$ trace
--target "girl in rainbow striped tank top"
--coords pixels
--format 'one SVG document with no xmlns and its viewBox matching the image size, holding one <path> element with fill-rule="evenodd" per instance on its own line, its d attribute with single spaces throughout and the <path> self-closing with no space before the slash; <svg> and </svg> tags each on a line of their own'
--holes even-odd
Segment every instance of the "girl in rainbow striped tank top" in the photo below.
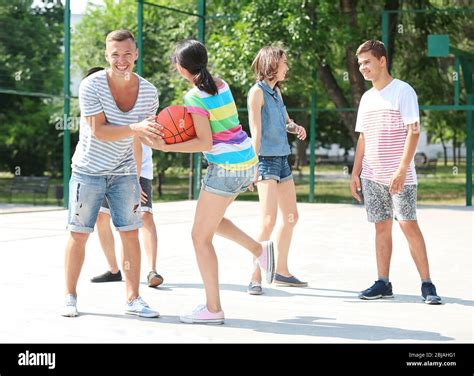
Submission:
<svg viewBox="0 0 474 376">
<path fill-rule="evenodd" d="M 237 109 L 229 85 L 221 79 L 214 79 L 207 69 L 208 56 L 204 44 L 194 40 L 186 40 L 178 44 L 173 57 L 173 61 L 180 75 L 192 84 L 192 88 L 186 93 L 184 101 L 193 119 L 196 132 L 196 138 L 182 143 L 166 145 L 161 139 L 154 143 L 153 148 L 164 151 L 183 152 L 203 152 L 209 164 L 198 200 L 192 232 L 192 237 L 198 263 L 206 293 L 207 303 L 199 306 L 192 313 L 179 317 L 183 323 L 209 323 L 220 324 L 224 322 L 224 313 L 221 306 L 219 294 L 218 269 L 216 254 L 212 242 L 213 236 L 217 234 L 234 241 L 250 251 L 256 257 L 256 266 L 262 268 L 266 274 L 267 282 L 271 283 L 274 275 L 273 243 L 269 241 L 259 242 L 250 237 L 224 216 L 226 209 L 239 193 L 245 191 L 252 183 L 255 177 L 258 160 L 249 137 L 242 129 L 238 118 Z"/>
</svg>

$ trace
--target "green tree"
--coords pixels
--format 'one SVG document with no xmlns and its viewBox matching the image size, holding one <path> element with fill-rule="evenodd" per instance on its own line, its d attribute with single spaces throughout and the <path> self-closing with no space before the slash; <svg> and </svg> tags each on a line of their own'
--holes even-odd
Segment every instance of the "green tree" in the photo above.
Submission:
<svg viewBox="0 0 474 376">
<path fill-rule="evenodd" d="M 254 81 L 254 76 L 250 69 L 251 62 L 260 48 L 266 45 L 277 43 L 283 45 L 289 55 L 290 77 L 284 85 L 283 93 L 287 107 L 298 108 L 310 108 L 311 91 L 316 87 L 319 108 L 339 108 L 356 107 L 365 88 L 364 80 L 358 70 L 357 62 L 354 55 L 355 49 L 366 33 L 377 28 L 377 21 L 360 16 L 356 11 L 356 2 L 342 0 L 339 4 L 329 0 L 311 1 L 285 0 L 263 0 L 258 2 L 242 1 L 237 18 L 215 20 L 215 29 L 209 31 L 209 47 L 218 71 L 228 79 L 234 87 L 239 104 L 245 107 L 246 95 Z M 318 144 L 325 145 L 336 142 L 349 148 L 356 142 L 356 136 L 354 131 L 355 119 L 355 112 L 341 112 L 334 116 L 320 114 L 318 118 Z M 304 126 L 308 126 L 309 113 L 292 115 Z M 305 155 L 307 141 L 297 143 L 300 158 Z M 313 75 L 315 71 L 319 72 L 316 84 Z M 379 1 L 378 9 L 383 9 L 385 3 Z"/>
<path fill-rule="evenodd" d="M 319 109 L 357 108 L 362 94 L 370 86 L 359 73 L 355 52 L 358 45 L 366 39 L 381 39 L 381 11 L 402 9 L 401 13 L 389 13 L 389 61 L 392 74 L 410 83 L 418 93 L 420 104 L 445 104 L 452 102 L 452 63 L 426 57 L 426 40 L 429 33 L 448 33 L 459 48 L 472 48 L 469 35 L 473 27 L 468 14 L 446 13 L 409 13 L 408 9 L 431 9 L 457 6 L 456 1 L 432 0 L 419 0 L 408 2 L 397 0 L 379 0 L 363 1 L 343 0 L 336 2 L 329 0 L 236 0 L 231 1 L 215 0 L 207 2 L 206 37 L 211 71 L 229 82 L 239 108 L 246 108 L 246 94 L 255 81 L 250 62 L 263 45 L 279 43 L 289 52 L 290 77 L 284 84 L 283 93 L 287 107 L 300 109 L 310 108 L 311 91 L 316 87 Z M 162 106 L 173 103 L 180 104 L 187 84 L 173 72 L 169 59 L 175 42 L 186 37 L 196 37 L 196 18 L 145 5 L 144 30 L 144 76 L 149 79 L 160 89 Z M 77 43 L 77 61 L 83 68 L 103 64 L 103 39 L 107 31 L 117 27 L 128 27 L 136 31 L 136 4 L 132 0 L 115 2 L 107 0 L 105 9 L 97 9 L 86 14 L 75 36 Z M 356 143 L 355 127 L 356 111 L 342 111 L 332 113 L 322 112 L 318 113 L 317 144 L 326 146 L 335 142 L 348 149 Z M 452 130 L 446 136 L 462 139 L 462 127 L 457 116 L 454 122 L 447 122 L 446 126 Z M 195 0 L 179 0 L 172 5 L 188 12 L 196 12 L 197 4 Z M 310 116 L 303 111 L 289 114 L 306 127 Z M 308 143 L 298 143 L 298 155 L 304 155 Z M 248 130 L 246 112 L 240 112 L 241 124 Z M 434 122 L 426 122 L 426 130 L 430 127 L 437 127 Z M 318 76 L 315 84 L 313 74 L 316 70 Z M 157 1 L 158 4 L 169 5 L 166 1 Z"/>
<path fill-rule="evenodd" d="M 455 9 L 468 5 L 458 1 L 416 1 L 413 8 L 426 9 L 427 13 L 416 13 L 406 12 L 400 16 L 398 28 L 394 38 L 398 53 L 394 60 L 395 75 L 405 78 L 417 91 L 420 104 L 435 105 L 454 104 L 454 58 L 433 58 L 427 56 L 427 38 L 429 34 L 448 34 L 450 38 L 450 44 L 458 48 L 472 51 L 474 46 L 472 40 L 473 32 L 472 19 L 472 13 L 458 12 L 432 12 L 434 10 L 446 8 Z M 451 141 L 453 145 L 452 162 L 456 163 L 458 159 L 456 152 L 464 142 L 466 134 L 465 129 L 465 111 L 427 111 L 422 114 L 425 120 L 422 124 L 432 142 L 441 142 L 444 152 L 444 163 L 447 164 L 448 157 L 447 142 Z M 465 103 L 465 97 L 462 90 L 461 95 L 461 103 Z"/>
<path fill-rule="evenodd" d="M 33 1 L 17 0 L 10 1 L 2 0 L 0 4 L 0 23 L 1 27 L 0 38 L 0 101 L 0 169 L 27 175 L 41 175 L 47 171 L 54 174 L 61 170 L 62 139 L 52 118 L 54 100 L 35 95 L 39 92 L 54 95 L 60 94 L 62 87 L 62 70 L 61 43 L 63 23 L 63 9 L 60 1 L 45 1 L 37 7 L 32 8 Z M 15 94 L 5 93 L 9 90 L 27 94 Z"/>
</svg>

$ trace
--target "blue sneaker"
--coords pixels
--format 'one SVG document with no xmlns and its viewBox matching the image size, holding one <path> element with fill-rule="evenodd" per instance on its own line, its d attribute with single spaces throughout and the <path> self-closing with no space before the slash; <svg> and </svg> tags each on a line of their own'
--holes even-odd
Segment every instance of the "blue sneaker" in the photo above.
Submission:
<svg viewBox="0 0 474 376">
<path fill-rule="evenodd" d="M 359 294 L 359 298 L 365 300 L 371 300 L 383 298 L 393 298 L 392 285 L 390 282 L 386 283 L 381 280 L 376 280 L 374 285 L 367 289 L 363 291 Z"/>
<path fill-rule="evenodd" d="M 132 301 L 126 303 L 125 314 L 136 315 L 140 317 L 151 318 L 159 317 L 160 315 L 158 311 L 151 309 L 149 305 L 139 296 Z"/>
<path fill-rule="evenodd" d="M 442 300 L 441 299 L 437 294 L 436 289 L 434 284 L 430 282 L 424 282 L 421 287 L 422 297 L 426 304 L 437 305 L 442 304 Z"/>
</svg>

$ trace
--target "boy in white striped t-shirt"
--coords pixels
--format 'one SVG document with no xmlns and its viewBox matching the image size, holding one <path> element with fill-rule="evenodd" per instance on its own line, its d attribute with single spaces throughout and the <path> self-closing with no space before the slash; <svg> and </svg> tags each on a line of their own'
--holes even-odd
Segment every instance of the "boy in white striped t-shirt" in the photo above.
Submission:
<svg viewBox="0 0 474 376">
<path fill-rule="evenodd" d="M 140 189 L 137 173 L 137 165 L 134 159 L 133 146 L 140 143 L 140 137 L 155 138 L 161 135 L 158 125 L 150 119 L 156 112 L 158 105 L 157 88 L 133 72 L 134 63 L 138 57 L 138 50 L 133 36 L 128 30 L 117 30 L 107 34 L 105 57 L 110 66 L 107 70 L 100 71 L 88 77 L 81 82 L 79 90 L 79 100 L 81 115 L 79 142 L 72 160 L 72 173 L 69 185 L 68 228 L 70 235 L 65 254 L 66 296 L 63 316 L 74 317 L 78 315 L 76 287 L 85 255 L 85 247 L 89 234 L 93 231 L 102 201 L 106 198 L 109 204 L 112 220 L 120 235 L 123 246 L 123 264 L 125 265 L 127 302 L 125 308 L 125 313 L 146 317 L 158 317 L 159 313 L 149 307 L 139 295 L 140 249 L 138 238 L 138 230 L 142 225 L 140 217 Z"/>
<path fill-rule="evenodd" d="M 421 291 L 424 301 L 428 304 L 441 304 L 441 298 L 437 295 L 435 287 L 431 280 L 425 242 L 417 222 L 416 213 L 417 183 L 413 158 L 416 151 L 420 128 L 419 111 L 416 93 L 410 85 L 400 80 L 392 78 L 388 71 L 386 49 L 381 41 L 369 40 L 359 46 L 357 53 L 360 71 L 366 80 L 372 81 L 373 87 L 362 96 L 357 116 L 356 132 L 360 132 L 355 157 L 351 183 L 352 196 L 361 202 L 363 196 L 369 222 L 375 223 L 376 235 L 376 252 L 378 279 L 374 285 L 360 293 L 359 298 L 369 300 L 384 298 L 393 298 L 392 286 L 389 280 L 389 272 L 392 249 L 392 225 L 394 216 L 408 241 L 410 250 L 422 281 Z"/>
</svg>

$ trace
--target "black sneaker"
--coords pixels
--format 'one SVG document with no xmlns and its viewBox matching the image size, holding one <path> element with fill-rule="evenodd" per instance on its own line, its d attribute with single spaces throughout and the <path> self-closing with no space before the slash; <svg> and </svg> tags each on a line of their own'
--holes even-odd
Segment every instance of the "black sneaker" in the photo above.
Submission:
<svg viewBox="0 0 474 376">
<path fill-rule="evenodd" d="M 115 282 L 122 281 L 122 276 L 120 270 L 116 273 L 113 273 L 109 271 L 106 272 L 91 279 L 91 282 L 95 283 L 108 282 Z"/>
<path fill-rule="evenodd" d="M 434 284 L 430 282 L 423 282 L 421 287 L 422 297 L 426 304 L 437 305 L 442 304 L 442 300 L 441 299 L 437 294 L 436 289 Z"/>
<path fill-rule="evenodd" d="M 393 298 L 392 285 L 390 282 L 387 283 L 381 280 L 376 280 L 374 285 L 367 289 L 363 291 L 359 294 L 359 298 L 365 300 L 371 300 L 383 298 Z"/>
</svg>

